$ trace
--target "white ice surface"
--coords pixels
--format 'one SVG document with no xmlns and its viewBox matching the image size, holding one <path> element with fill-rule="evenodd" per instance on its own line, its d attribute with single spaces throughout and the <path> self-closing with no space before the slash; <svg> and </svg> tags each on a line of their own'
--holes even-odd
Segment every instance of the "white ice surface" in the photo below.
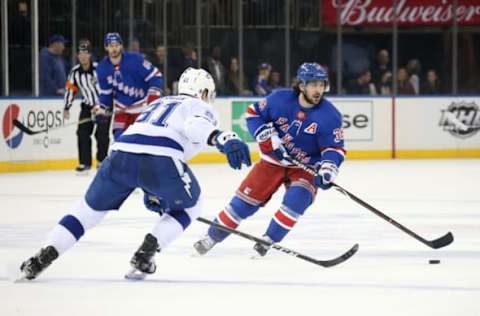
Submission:
<svg viewBox="0 0 480 316">
<path fill-rule="evenodd" d="M 438 250 L 430 249 L 337 192 L 319 192 L 316 201 L 282 244 L 319 259 L 335 257 L 359 242 L 360 251 L 348 261 L 335 267 L 326 269 L 272 250 L 265 259 L 251 260 L 253 242 L 232 236 L 204 257 L 192 257 L 192 244 L 206 231 L 207 226 L 198 222 L 193 223 L 183 236 L 157 256 L 157 273 L 140 282 L 129 282 L 123 279 L 131 256 L 153 225 L 156 215 L 143 209 L 142 194 L 133 194 L 118 214 L 109 214 L 99 226 L 88 232 L 76 246 L 55 262 L 34 282 L 27 284 L 13 284 L 8 277 L 8 267 L 18 267 L 23 260 L 37 252 L 49 230 L 83 194 L 93 176 L 77 176 L 72 172 L 43 172 L 0 175 L 0 315 L 117 315 L 346 315 L 422 315 L 475 316 L 480 314 L 480 160 L 401 160 L 397 161 L 349 161 L 344 164 L 337 182 L 411 229 L 430 240 L 452 231 L 455 236 L 454 244 Z M 230 170 L 226 165 L 192 165 L 203 189 L 204 217 L 213 218 L 228 201 L 247 172 Z M 239 229 L 258 235 L 263 235 L 273 213 L 281 202 L 281 194 L 276 194 L 267 206 L 241 225 Z M 428 265 L 428 259 L 441 259 L 440 265 Z"/>
</svg>

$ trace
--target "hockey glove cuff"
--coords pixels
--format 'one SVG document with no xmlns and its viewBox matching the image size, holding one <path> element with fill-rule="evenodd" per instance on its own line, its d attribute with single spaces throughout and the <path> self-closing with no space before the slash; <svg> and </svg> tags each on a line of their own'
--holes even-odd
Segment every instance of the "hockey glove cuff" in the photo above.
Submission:
<svg viewBox="0 0 480 316">
<path fill-rule="evenodd" d="M 241 140 L 236 133 L 230 131 L 226 131 L 222 132 L 218 131 L 213 137 L 213 141 L 212 144 L 214 144 L 220 152 L 224 153 L 227 157 L 228 162 L 231 168 L 236 169 L 241 169 L 242 163 L 247 166 L 251 166 L 251 161 L 249 149 L 246 143 Z"/>
<path fill-rule="evenodd" d="M 316 186 L 324 190 L 327 190 L 331 188 L 333 182 L 338 174 L 338 168 L 336 164 L 331 161 L 325 160 L 317 163 L 316 168 L 318 175 L 314 180 Z"/>
<path fill-rule="evenodd" d="M 288 153 L 283 145 L 283 141 L 279 138 L 278 134 L 274 127 L 269 125 L 264 125 L 260 127 L 256 134 L 256 139 L 259 145 L 260 151 L 265 154 L 273 158 L 278 161 L 284 165 L 290 165 L 291 163 L 288 158 L 290 157 Z"/>
</svg>

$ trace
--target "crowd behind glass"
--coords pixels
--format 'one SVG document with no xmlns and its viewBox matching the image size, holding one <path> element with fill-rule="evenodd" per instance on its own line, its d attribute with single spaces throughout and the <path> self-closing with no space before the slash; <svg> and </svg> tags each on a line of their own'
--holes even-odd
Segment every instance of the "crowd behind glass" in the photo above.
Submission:
<svg viewBox="0 0 480 316">
<path fill-rule="evenodd" d="M 334 30 L 297 30 L 293 28 L 291 32 L 292 53 L 288 72 L 285 63 L 284 30 L 277 28 L 246 28 L 243 41 L 244 65 L 240 64 L 237 41 L 232 39 L 237 34 L 235 29 L 213 29 L 206 35 L 202 32 L 202 38 L 207 38 L 200 48 L 195 41 L 195 28 L 191 28 L 190 33 L 175 40 L 175 32 L 169 32 L 169 46 L 162 45 L 163 37 L 158 30 L 159 26 L 149 25 L 148 14 L 143 17 L 136 17 L 132 29 L 124 24 L 111 28 L 105 27 L 106 31 L 119 31 L 126 40 L 125 50 L 139 52 L 160 69 L 168 74 L 164 89 L 165 94 L 176 94 L 178 76 L 188 67 L 203 67 L 212 74 L 216 82 L 218 95 L 265 96 L 273 90 L 293 84 L 294 71 L 299 63 L 306 61 L 318 62 L 328 69 L 331 81 L 331 94 L 366 95 L 392 95 L 393 81 L 397 82 L 398 95 L 431 95 L 448 94 L 452 93 L 450 56 L 446 53 L 445 42 L 451 39 L 441 32 L 408 33 L 399 37 L 397 73 L 393 73 L 391 33 L 370 33 L 360 30 L 347 32 L 342 41 L 342 83 L 339 91 L 337 87 L 336 35 Z M 66 76 L 76 62 L 70 32 L 58 28 L 54 22 L 49 22 L 40 35 L 39 66 L 40 96 L 63 96 Z M 10 95 L 32 95 L 31 71 L 31 25 L 28 1 L 9 0 L 9 77 Z M 460 33 L 460 43 L 458 93 L 472 94 L 480 92 L 479 63 L 480 37 L 474 33 Z M 94 50 L 94 58 L 98 61 L 105 56 L 101 39 L 105 35 L 83 30 L 80 23 L 76 41 L 85 38 L 91 41 Z M 225 8 L 214 4 L 218 1 L 212 1 L 208 9 L 209 23 L 219 25 L 228 23 L 219 18 Z M 56 8 L 55 1 L 41 0 L 50 3 L 48 18 L 52 20 Z M 129 16 L 125 12 L 111 9 L 114 16 Z M 261 6 L 259 13 L 250 18 L 261 19 Z M 185 5 L 189 1 L 180 1 Z M 186 18 L 184 24 L 189 24 Z"/>
</svg>

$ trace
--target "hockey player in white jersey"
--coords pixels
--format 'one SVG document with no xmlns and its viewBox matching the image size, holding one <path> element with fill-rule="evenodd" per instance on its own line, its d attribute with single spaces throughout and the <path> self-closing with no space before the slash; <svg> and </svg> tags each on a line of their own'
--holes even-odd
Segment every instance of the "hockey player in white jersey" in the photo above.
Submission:
<svg viewBox="0 0 480 316">
<path fill-rule="evenodd" d="M 243 163 L 249 167 L 251 163 L 248 147 L 236 134 L 230 131 L 220 131 L 217 112 L 211 105 L 215 97 L 215 85 L 211 76 L 206 70 L 189 68 L 179 78 L 179 95 L 166 97 L 154 101 L 125 132 L 112 147 L 112 154 L 105 159 L 85 195 L 73 208 L 51 231 L 45 244 L 36 255 L 23 262 L 20 268 L 24 279 L 31 280 L 35 278 L 59 256 L 75 244 L 87 230 L 97 225 L 109 211 L 118 210 L 130 194 L 139 186 L 146 192 L 146 206 L 151 209 L 153 205 L 148 205 L 149 196 L 159 199 L 163 204 L 158 209 L 166 210 L 157 221 L 130 262 L 134 270 L 143 274 L 155 273 L 154 255 L 181 235 L 191 222 L 199 216 L 201 211 L 200 194 L 200 186 L 186 162 L 208 145 L 215 146 L 226 155 L 230 166 L 235 169 L 240 169 Z"/>
</svg>

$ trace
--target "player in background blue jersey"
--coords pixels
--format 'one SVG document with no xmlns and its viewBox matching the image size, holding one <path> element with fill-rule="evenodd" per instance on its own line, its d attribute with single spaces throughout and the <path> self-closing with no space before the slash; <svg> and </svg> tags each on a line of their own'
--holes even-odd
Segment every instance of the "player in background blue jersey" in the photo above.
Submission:
<svg viewBox="0 0 480 316">
<path fill-rule="evenodd" d="M 264 235 L 265 240 L 272 242 L 279 242 L 287 235 L 314 200 L 318 187 L 325 190 L 331 188 L 331 183 L 337 175 L 345 156 L 341 113 L 322 95 L 329 90 L 329 82 L 327 72 L 318 63 L 304 63 L 298 68 L 297 75 L 298 82 L 293 89 L 277 90 L 265 98 L 251 105 L 247 110 L 247 125 L 250 132 L 257 140 L 261 153 L 261 160 L 255 165 L 241 184 L 235 195 L 227 206 L 218 214 L 215 221 L 233 229 L 237 228 L 241 221 L 252 215 L 265 205 L 283 183 L 287 189 L 280 207 L 273 217 Z M 216 244 L 224 240 L 230 234 L 211 226 L 206 236 L 195 243 L 194 247 L 199 254 L 205 254 Z M 314 177 L 291 163 L 290 156 L 318 170 L 319 176 Z M 258 243 L 253 247 L 262 257 L 267 253 L 268 247 Z"/>
<path fill-rule="evenodd" d="M 104 45 L 108 55 L 98 64 L 97 71 L 99 90 L 99 104 L 92 109 L 92 112 L 97 115 L 107 115 L 112 113 L 115 108 L 115 113 L 113 123 L 113 136 L 116 141 L 125 129 L 133 123 L 144 107 L 154 100 L 161 96 L 161 88 L 163 85 L 163 80 L 161 72 L 140 54 L 133 52 L 123 52 L 123 42 L 119 33 L 107 33 L 104 40 Z"/>
<path fill-rule="evenodd" d="M 248 147 L 236 134 L 230 131 L 220 131 L 218 114 L 211 104 L 215 97 L 215 85 L 212 77 L 206 70 L 189 68 L 181 76 L 179 82 L 179 95 L 160 98 L 152 103 L 112 147 L 112 153 L 105 159 L 83 198 L 59 222 L 51 231 L 42 249 L 34 256 L 25 261 L 21 266 L 22 278 L 33 280 L 58 257 L 69 249 L 90 229 L 96 226 L 110 211 L 117 211 L 132 192 L 138 187 L 163 203 L 163 212 L 131 260 L 132 270 L 127 274 L 126 278 L 142 278 L 147 274 L 155 273 L 154 255 L 180 236 L 193 220 L 199 216 L 201 211 L 200 185 L 186 162 L 208 146 L 216 146 L 219 151 L 225 154 L 230 166 L 235 169 L 240 169 L 242 164 L 251 165 Z"/>
</svg>

